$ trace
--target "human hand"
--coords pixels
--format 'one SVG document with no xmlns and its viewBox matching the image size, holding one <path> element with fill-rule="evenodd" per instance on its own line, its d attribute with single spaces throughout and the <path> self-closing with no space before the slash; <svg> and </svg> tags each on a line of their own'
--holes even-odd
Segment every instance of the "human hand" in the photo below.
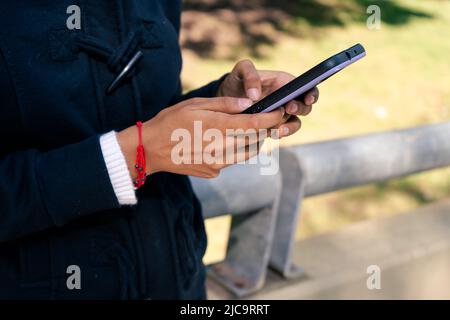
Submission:
<svg viewBox="0 0 450 320">
<path fill-rule="evenodd" d="M 259 130 L 273 128 L 281 122 L 284 116 L 284 107 L 269 113 L 251 114 L 240 114 L 252 104 L 251 100 L 244 98 L 220 97 L 218 98 L 196 98 L 187 100 L 163 110 L 153 118 L 143 124 L 142 131 L 148 166 L 147 173 L 152 174 L 161 171 L 206 178 L 217 177 L 222 169 L 233 164 L 244 161 L 256 155 L 260 148 L 250 148 L 250 146 L 261 142 L 256 134 L 256 141 L 252 141 L 247 137 L 238 135 L 230 136 L 229 130 L 253 130 L 257 134 Z M 130 172 L 134 178 L 134 165 L 138 135 L 136 125 L 118 133 L 118 140 L 127 161 Z M 211 145 L 211 140 L 203 137 L 198 137 L 194 127 L 196 122 L 201 124 L 203 133 L 212 128 L 220 137 L 220 141 L 214 140 L 215 154 L 227 155 L 226 161 L 208 161 L 203 158 L 203 150 Z M 183 133 L 196 141 L 201 141 L 201 145 L 196 148 L 194 141 L 189 141 L 189 154 L 182 155 L 191 160 L 180 164 L 177 159 L 180 155 L 177 148 L 179 135 Z M 231 150 L 232 161 L 228 158 Z M 243 146 L 240 149 L 234 146 Z"/>
<path fill-rule="evenodd" d="M 218 91 L 218 96 L 243 97 L 251 99 L 255 102 L 270 94 L 294 79 L 296 78 L 288 73 L 280 71 L 273 71 L 257 70 L 253 63 L 248 60 L 243 60 L 236 64 L 231 73 L 225 78 Z M 281 123 L 274 128 L 279 129 L 281 137 L 285 137 L 295 133 L 301 128 L 301 122 L 299 118 L 294 116 L 307 116 L 312 110 L 312 105 L 318 101 L 319 97 L 319 91 L 316 87 L 306 93 L 303 97 L 302 101 L 298 100 L 291 101 L 285 106 L 286 114 Z"/>
</svg>

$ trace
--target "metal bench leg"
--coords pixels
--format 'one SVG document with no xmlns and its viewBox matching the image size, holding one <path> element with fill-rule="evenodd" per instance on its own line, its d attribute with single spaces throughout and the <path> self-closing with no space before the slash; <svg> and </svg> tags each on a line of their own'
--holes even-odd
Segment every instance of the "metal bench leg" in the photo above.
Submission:
<svg viewBox="0 0 450 320">
<path fill-rule="evenodd" d="M 243 297 L 251 294 L 262 288 L 264 284 L 268 266 L 274 233 L 274 230 L 280 197 L 278 195 L 272 205 L 246 215 L 233 216 L 226 259 L 222 262 L 209 266 L 208 275 L 217 281 L 238 297 Z M 275 191 L 279 188 L 274 187 Z"/>
<path fill-rule="evenodd" d="M 303 274 L 302 269 L 292 263 L 292 257 L 295 241 L 295 237 L 299 222 L 301 205 L 304 195 L 304 184 L 303 173 L 297 158 L 295 154 L 286 150 L 282 149 L 280 153 L 280 165 L 283 183 L 280 201 L 279 212 L 277 218 L 273 245 L 270 260 L 270 266 L 276 271 L 280 273 L 287 278 L 297 278 Z"/>
</svg>

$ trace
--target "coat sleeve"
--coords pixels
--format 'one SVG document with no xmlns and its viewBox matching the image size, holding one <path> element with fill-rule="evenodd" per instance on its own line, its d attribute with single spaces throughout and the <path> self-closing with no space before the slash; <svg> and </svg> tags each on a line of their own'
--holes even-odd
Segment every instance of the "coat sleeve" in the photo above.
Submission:
<svg viewBox="0 0 450 320">
<path fill-rule="evenodd" d="M 45 153 L 41 153 L 36 150 L 28 150 L 10 154 L 0 160 L 0 242 L 10 240 L 56 226 L 62 226 L 70 221 L 88 214 L 108 209 L 118 208 L 119 204 L 112 187 L 99 144 L 99 137 L 95 136 L 82 142 Z"/>
<path fill-rule="evenodd" d="M 93 136 L 81 142 L 43 153 L 37 150 L 24 150 L 12 153 L 6 150 L 13 150 L 17 143 L 13 140 L 16 136 L 14 128 L 20 121 L 19 110 L 10 78 L 4 67 L 0 53 L 0 228 L 0 243 L 12 240 L 57 226 L 61 226 L 77 218 L 106 209 L 118 208 L 119 204 L 112 187 L 102 152 L 98 136 Z"/>
</svg>

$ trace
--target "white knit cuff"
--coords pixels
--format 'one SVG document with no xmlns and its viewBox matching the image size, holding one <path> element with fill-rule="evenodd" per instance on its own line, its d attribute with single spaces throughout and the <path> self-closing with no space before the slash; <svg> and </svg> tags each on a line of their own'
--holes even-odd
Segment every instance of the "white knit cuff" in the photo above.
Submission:
<svg viewBox="0 0 450 320">
<path fill-rule="evenodd" d="M 100 144 L 104 159 L 115 194 L 120 205 L 137 205 L 137 200 L 131 176 L 124 156 L 117 139 L 116 132 L 112 131 L 106 134 L 105 134 L 100 137 Z"/>
</svg>

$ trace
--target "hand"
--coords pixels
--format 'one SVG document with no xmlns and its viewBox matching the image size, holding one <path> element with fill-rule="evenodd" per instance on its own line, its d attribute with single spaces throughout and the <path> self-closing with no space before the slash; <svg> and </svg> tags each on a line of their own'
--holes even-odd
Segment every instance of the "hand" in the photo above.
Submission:
<svg viewBox="0 0 450 320">
<path fill-rule="evenodd" d="M 236 64 L 236 65 L 231 73 L 225 79 L 221 85 L 218 92 L 218 96 L 247 97 L 254 101 L 257 101 L 270 94 L 294 79 L 295 77 L 289 73 L 278 71 L 267 71 L 257 70 L 252 62 L 248 60 L 244 60 Z M 316 87 L 305 94 L 302 101 L 298 100 L 291 101 L 285 106 L 286 114 L 281 123 L 274 128 L 279 129 L 282 138 L 296 133 L 301 127 L 301 122 L 299 118 L 294 116 L 307 116 L 312 110 L 312 105 L 318 101 L 319 97 L 319 90 Z"/>
<path fill-rule="evenodd" d="M 244 130 L 253 129 L 257 130 L 273 128 L 282 121 L 284 114 L 282 108 L 269 113 L 264 113 L 252 115 L 239 114 L 253 104 L 251 100 L 243 98 L 223 97 L 219 98 L 196 98 L 184 101 L 176 105 L 163 110 L 153 118 L 143 124 L 143 142 L 146 152 L 148 166 L 147 173 L 152 174 L 158 172 L 169 172 L 206 178 L 217 177 L 222 169 L 232 164 L 247 160 L 257 154 L 259 148 L 249 148 L 258 143 L 257 138 L 252 142 L 248 137 L 236 135 L 231 137 L 227 130 Z M 202 156 L 207 147 L 211 145 L 211 141 L 200 137 L 201 148 L 191 148 L 194 143 L 189 142 L 189 154 L 185 155 L 192 160 L 187 163 L 179 163 L 173 158 L 179 156 L 178 152 L 174 152 L 180 142 L 173 138 L 175 134 L 183 132 L 188 134 L 192 140 L 199 138 L 194 130 L 194 124 L 197 120 L 201 122 L 203 134 L 209 129 L 216 129 L 221 135 L 222 139 L 218 141 L 214 140 L 215 152 L 225 156 L 232 149 L 232 162 L 227 155 L 226 161 L 212 163 L 204 160 Z M 135 161 L 138 133 L 135 125 L 117 134 L 119 143 L 126 158 L 131 175 L 135 179 L 134 161 Z M 234 150 L 236 145 L 244 147 L 238 150 Z M 202 159 L 196 164 L 193 159 Z"/>
</svg>

